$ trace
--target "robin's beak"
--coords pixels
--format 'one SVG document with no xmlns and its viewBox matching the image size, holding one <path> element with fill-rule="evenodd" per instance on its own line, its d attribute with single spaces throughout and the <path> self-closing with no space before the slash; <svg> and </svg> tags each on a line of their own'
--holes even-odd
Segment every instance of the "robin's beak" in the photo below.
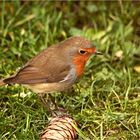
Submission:
<svg viewBox="0 0 140 140">
<path fill-rule="evenodd" d="M 96 55 L 103 55 L 100 51 L 99 52 L 95 46 L 92 48 L 92 53 Z"/>
<path fill-rule="evenodd" d="M 97 55 L 103 55 L 101 52 L 97 51 L 94 53 Z"/>
<path fill-rule="evenodd" d="M 87 48 L 86 50 L 89 54 L 93 54 L 102 55 L 102 53 L 96 50 L 96 47 L 92 47 L 94 48 Z"/>
</svg>

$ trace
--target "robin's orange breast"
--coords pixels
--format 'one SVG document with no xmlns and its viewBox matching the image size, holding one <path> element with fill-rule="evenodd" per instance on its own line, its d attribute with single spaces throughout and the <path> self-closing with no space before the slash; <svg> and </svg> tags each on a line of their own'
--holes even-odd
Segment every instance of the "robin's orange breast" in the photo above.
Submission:
<svg viewBox="0 0 140 140">
<path fill-rule="evenodd" d="M 89 57 L 87 56 L 76 55 L 73 59 L 73 64 L 75 65 L 76 69 L 76 73 L 79 78 L 82 74 L 83 74 L 85 65 L 87 60 L 88 60 Z"/>
</svg>

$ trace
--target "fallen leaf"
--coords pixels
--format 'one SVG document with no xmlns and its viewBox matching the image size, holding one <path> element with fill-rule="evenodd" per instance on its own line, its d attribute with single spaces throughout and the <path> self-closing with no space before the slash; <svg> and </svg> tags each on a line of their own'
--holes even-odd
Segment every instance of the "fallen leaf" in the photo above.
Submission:
<svg viewBox="0 0 140 140">
<path fill-rule="evenodd" d="M 136 65 L 138 66 L 134 66 L 134 68 L 133 68 L 135 72 L 140 73 L 140 65 Z"/>
<path fill-rule="evenodd" d="M 120 50 L 116 52 L 115 55 L 115 60 L 122 60 L 123 56 L 123 52 L 124 51 Z"/>
</svg>

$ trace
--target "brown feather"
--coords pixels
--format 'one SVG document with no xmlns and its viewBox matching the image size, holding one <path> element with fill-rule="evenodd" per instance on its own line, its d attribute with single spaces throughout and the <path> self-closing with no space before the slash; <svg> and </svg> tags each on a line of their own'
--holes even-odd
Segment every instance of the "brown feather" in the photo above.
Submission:
<svg viewBox="0 0 140 140">
<path fill-rule="evenodd" d="M 16 75 L 16 76 L 5 79 L 4 82 L 9 84 L 12 83 L 26 84 L 43 83 L 51 83 L 58 82 L 62 80 L 68 75 L 70 68 L 70 66 L 64 67 L 66 68 L 62 67 L 61 68 L 63 69 L 59 69 L 59 70 L 55 68 L 54 69 L 52 72 L 51 70 L 48 74 L 47 69 L 45 72 L 45 68 L 43 69 L 35 67 L 28 66 L 24 68 L 19 71 Z"/>
<path fill-rule="evenodd" d="M 49 83 L 58 82 L 64 79 L 68 74 L 71 68 L 69 64 L 64 58 L 66 58 L 66 57 L 59 53 L 59 52 L 58 45 L 55 45 L 51 47 L 46 49 L 42 52 L 26 63 L 26 65 L 22 68 L 19 71 L 16 75 L 11 77 L 4 80 L 4 82 L 9 84 L 12 83 L 26 84 L 43 83 Z M 58 48 L 58 51 L 55 50 L 57 50 Z"/>
</svg>

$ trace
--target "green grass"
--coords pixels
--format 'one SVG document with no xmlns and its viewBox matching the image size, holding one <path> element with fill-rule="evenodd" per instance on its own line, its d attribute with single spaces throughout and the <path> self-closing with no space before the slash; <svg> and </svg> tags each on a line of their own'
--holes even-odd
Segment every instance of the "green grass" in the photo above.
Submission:
<svg viewBox="0 0 140 140">
<path fill-rule="evenodd" d="M 63 40 L 71 36 L 78 35 L 82 35 L 91 40 L 103 54 L 102 56 L 95 56 L 90 59 L 87 64 L 84 75 L 76 85 L 74 85 L 74 91 L 67 94 L 63 94 L 57 93 L 53 95 L 57 103 L 67 109 L 70 115 L 78 122 L 79 128 L 79 140 L 94 140 L 136 140 L 140 139 L 140 71 L 134 71 L 134 66 L 140 66 L 140 14 L 139 2 L 124 2 L 120 0 L 113 2 L 96 1 L 92 2 L 75 2 L 71 1 L 65 2 L 47 2 L 43 1 L 29 2 L 22 3 L 18 1 L 10 2 L 1 1 L 0 4 L 0 79 L 5 78 L 15 73 L 15 71 L 36 54 L 50 45 Z M 17 85 L 11 86 L 0 87 L 0 140 L 36 140 L 39 138 L 39 134 L 46 125 L 50 115 L 42 106 L 36 94 L 21 86 Z M 115 56 L 119 50 L 124 51 L 121 59 Z"/>
</svg>

